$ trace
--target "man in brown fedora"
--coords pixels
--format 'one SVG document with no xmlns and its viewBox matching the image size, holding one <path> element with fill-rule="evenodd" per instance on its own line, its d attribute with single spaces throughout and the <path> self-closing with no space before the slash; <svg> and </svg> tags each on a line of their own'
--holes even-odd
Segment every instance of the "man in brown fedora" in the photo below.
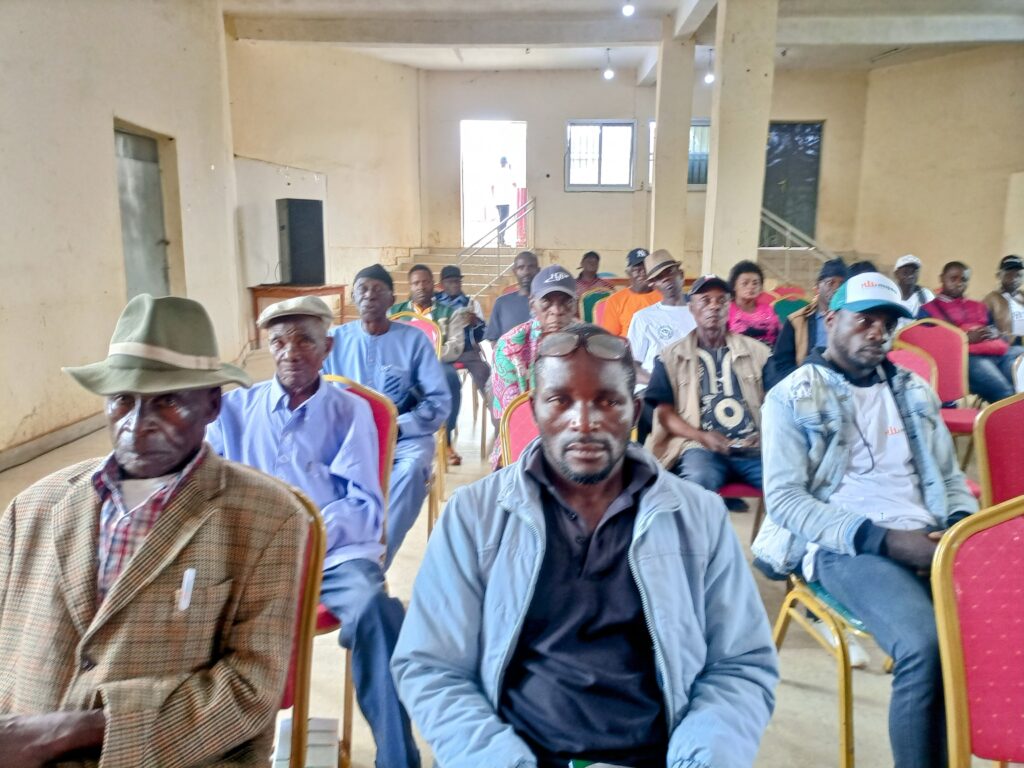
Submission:
<svg viewBox="0 0 1024 768">
<path fill-rule="evenodd" d="M 221 385 L 252 383 L 244 371 L 220 361 L 212 325 L 203 307 L 190 299 L 141 296 L 131 299 L 120 317 L 104 362 L 65 370 L 85 388 L 106 398 L 105 410 L 114 451 L 106 457 L 82 462 L 41 480 L 13 500 L 0 519 L 0 655 L 7 663 L 0 677 L 0 766 L 19 768 L 53 763 L 110 767 L 228 765 L 267 765 L 294 631 L 299 575 L 307 534 L 306 514 L 284 484 L 218 457 L 204 445 L 205 428 L 219 415 Z"/>
</svg>

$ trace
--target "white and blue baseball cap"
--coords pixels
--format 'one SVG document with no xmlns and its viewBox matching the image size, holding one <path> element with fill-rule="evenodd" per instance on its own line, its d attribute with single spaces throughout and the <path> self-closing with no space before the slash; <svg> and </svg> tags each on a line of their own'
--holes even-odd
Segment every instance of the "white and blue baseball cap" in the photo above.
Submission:
<svg viewBox="0 0 1024 768">
<path fill-rule="evenodd" d="M 851 277 L 838 288 L 829 303 L 829 310 L 846 310 L 854 312 L 862 312 L 874 309 L 888 309 L 903 317 L 912 318 L 913 314 L 900 302 L 901 292 L 891 279 L 877 272 L 867 272 Z"/>
<path fill-rule="evenodd" d="M 575 298 L 576 294 L 576 281 L 569 272 L 559 265 L 551 265 L 540 270 L 532 280 L 530 298 L 540 298 L 554 292 L 561 292 Z"/>
</svg>

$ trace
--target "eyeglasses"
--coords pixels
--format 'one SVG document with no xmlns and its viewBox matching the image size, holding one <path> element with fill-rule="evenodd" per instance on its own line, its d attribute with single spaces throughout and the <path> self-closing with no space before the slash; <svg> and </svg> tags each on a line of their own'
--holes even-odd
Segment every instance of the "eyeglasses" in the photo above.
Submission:
<svg viewBox="0 0 1024 768">
<path fill-rule="evenodd" d="M 629 352 L 629 345 L 626 339 L 608 334 L 599 334 L 586 336 L 580 331 L 560 331 L 544 336 L 541 341 L 538 350 L 538 357 L 560 357 L 570 355 L 582 345 L 587 352 L 599 359 L 609 361 L 623 360 Z"/>
</svg>

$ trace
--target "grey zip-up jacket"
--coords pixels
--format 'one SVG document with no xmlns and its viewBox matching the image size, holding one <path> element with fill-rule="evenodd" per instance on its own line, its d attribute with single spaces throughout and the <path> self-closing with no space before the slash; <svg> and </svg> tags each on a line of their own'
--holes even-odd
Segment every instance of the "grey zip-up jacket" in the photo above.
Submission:
<svg viewBox="0 0 1024 768">
<path fill-rule="evenodd" d="M 526 743 L 496 714 L 504 675 L 535 591 L 544 555 L 546 534 L 539 485 L 523 472 L 530 459 L 526 453 L 518 463 L 455 492 L 430 539 L 391 665 L 399 694 L 443 768 L 532 768 L 537 763 Z M 670 768 L 741 768 L 752 765 L 773 707 L 779 669 L 765 611 L 720 497 L 662 470 L 651 456 L 633 444 L 628 457 L 657 469 L 657 478 L 641 499 L 628 556 L 653 644 L 670 734 L 666 765 Z M 536 440 L 525 451 L 541 450 Z"/>
</svg>

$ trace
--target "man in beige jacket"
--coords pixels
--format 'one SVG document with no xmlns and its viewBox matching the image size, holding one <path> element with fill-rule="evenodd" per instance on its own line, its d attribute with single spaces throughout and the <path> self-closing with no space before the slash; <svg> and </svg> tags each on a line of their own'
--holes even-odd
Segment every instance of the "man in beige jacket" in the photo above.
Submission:
<svg viewBox="0 0 1024 768">
<path fill-rule="evenodd" d="M 664 467 L 712 491 L 731 481 L 741 481 L 760 488 L 762 478 L 760 452 L 760 410 L 764 395 L 762 369 L 770 353 L 768 346 L 749 337 L 727 332 L 727 322 L 730 297 L 728 283 L 715 275 L 704 275 L 694 282 L 689 294 L 689 305 L 696 327 L 694 331 L 665 349 L 656 363 L 644 398 L 655 408 L 653 430 L 647 445 Z"/>
<path fill-rule="evenodd" d="M 244 371 L 219 361 L 214 332 L 205 310 L 193 300 L 142 295 L 131 300 L 121 315 L 104 362 L 66 370 L 85 388 L 104 397 L 113 453 L 56 472 L 16 497 L 0 518 L 0 705 L 0 764 L 6 768 L 34 768 L 50 764 L 112 768 L 267 765 L 294 633 L 300 568 L 307 537 L 307 515 L 286 485 L 251 469 L 221 459 L 204 444 L 205 427 L 219 415 L 221 385 L 251 383 Z"/>
</svg>

